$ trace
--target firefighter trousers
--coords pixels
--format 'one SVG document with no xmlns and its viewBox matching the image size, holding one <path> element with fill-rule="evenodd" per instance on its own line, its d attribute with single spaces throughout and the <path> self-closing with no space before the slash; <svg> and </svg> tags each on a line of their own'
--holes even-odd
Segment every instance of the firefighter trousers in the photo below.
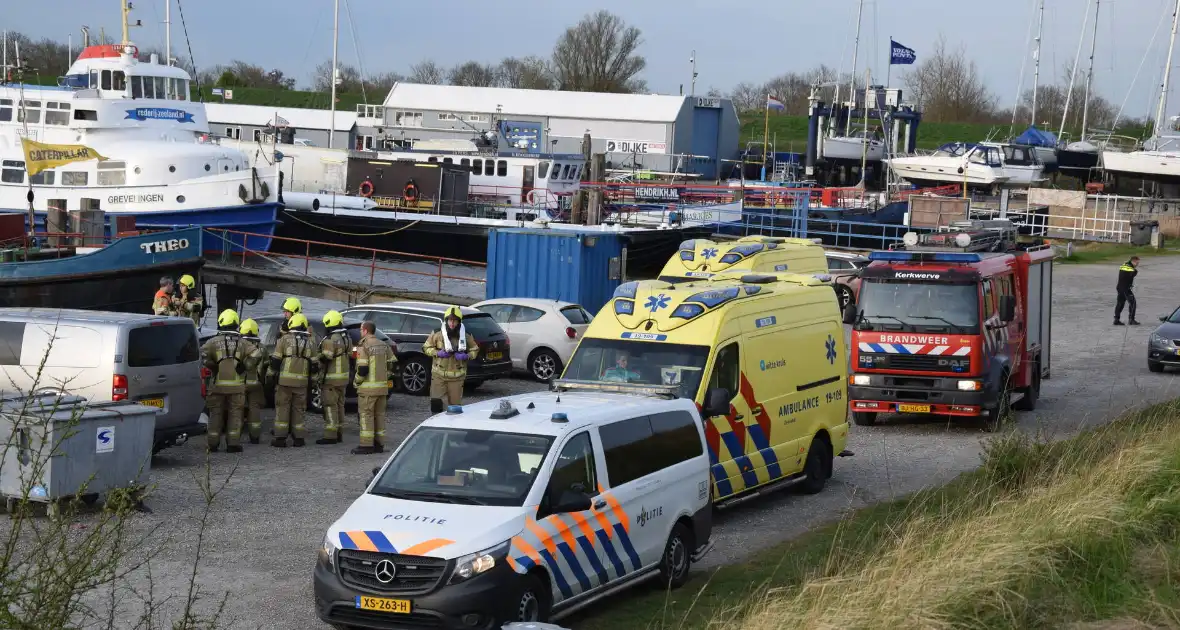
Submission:
<svg viewBox="0 0 1180 630">
<path fill-rule="evenodd" d="M 342 424 L 344 416 L 344 407 L 345 389 L 342 385 L 321 385 L 321 393 L 325 426 L 324 431 L 324 438 L 331 439 L 342 439 Z"/>
<path fill-rule="evenodd" d="M 358 395 L 358 415 L 360 427 L 359 444 L 362 447 L 374 446 L 374 440 L 384 446 L 385 438 L 386 410 L 388 395 Z"/>
<path fill-rule="evenodd" d="M 304 425 L 307 401 L 307 389 L 302 386 L 291 386 L 277 385 L 275 391 L 275 399 L 276 415 L 274 423 L 274 436 L 278 439 L 285 439 L 290 431 L 293 438 L 304 439 Z"/>
<path fill-rule="evenodd" d="M 245 396 L 246 400 L 246 412 L 245 423 L 250 437 L 252 441 L 260 438 L 262 426 L 261 417 L 261 412 L 265 404 L 265 394 L 261 385 L 248 385 Z"/>
<path fill-rule="evenodd" d="M 460 405 L 462 397 L 465 378 L 453 379 L 444 379 L 434 375 L 431 380 L 429 396 L 431 400 L 431 411 L 436 413 L 444 411 L 450 405 Z"/>
<path fill-rule="evenodd" d="M 1115 313 L 1114 317 L 1117 322 L 1120 318 L 1125 304 L 1128 309 L 1129 321 L 1136 321 L 1136 316 L 1137 302 L 1132 290 L 1126 289 L 1117 291 Z"/>
<path fill-rule="evenodd" d="M 239 445 L 243 414 L 245 403 L 245 394 L 241 393 L 233 394 L 224 394 L 212 393 L 207 396 L 206 403 L 209 413 L 209 423 L 207 433 L 207 442 L 210 449 L 219 448 L 223 433 L 227 447 Z"/>
</svg>

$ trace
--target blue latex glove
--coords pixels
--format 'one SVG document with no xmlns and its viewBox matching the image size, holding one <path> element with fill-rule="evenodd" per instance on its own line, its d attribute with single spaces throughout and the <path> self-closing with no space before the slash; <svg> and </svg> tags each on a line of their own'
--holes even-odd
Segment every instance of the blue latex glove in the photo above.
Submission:
<svg viewBox="0 0 1180 630">
<path fill-rule="evenodd" d="M 466 361 L 469 359 L 469 355 L 465 352 L 459 352 L 454 355 L 457 360 L 462 361 Z"/>
<path fill-rule="evenodd" d="M 439 350 L 437 353 L 437 357 L 442 358 L 448 358 L 452 356 L 452 353 L 445 350 Z"/>
</svg>

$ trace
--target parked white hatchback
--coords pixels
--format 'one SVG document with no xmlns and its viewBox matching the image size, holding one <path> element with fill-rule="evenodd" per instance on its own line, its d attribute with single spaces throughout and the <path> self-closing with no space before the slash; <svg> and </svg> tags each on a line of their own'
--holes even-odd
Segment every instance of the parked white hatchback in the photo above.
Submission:
<svg viewBox="0 0 1180 630">
<path fill-rule="evenodd" d="M 489 314 L 508 335 L 511 343 L 511 358 L 514 369 L 525 371 L 538 380 L 547 382 L 560 376 L 563 369 L 593 317 L 589 312 L 578 304 L 552 300 L 525 298 L 503 298 L 482 301 L 472 306 Z"/>
</svg>

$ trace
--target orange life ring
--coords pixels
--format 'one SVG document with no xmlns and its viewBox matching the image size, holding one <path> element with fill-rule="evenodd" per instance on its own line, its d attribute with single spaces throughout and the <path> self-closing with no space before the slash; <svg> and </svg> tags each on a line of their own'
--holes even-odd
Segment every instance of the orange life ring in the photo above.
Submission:
<svg viewBox="0 0 1180 630">
<path fill-rule="evenodd" d="M 370 180 L 366 179 L 360 184 L 359 189 L 359 193 L 362 197 L 369 198 L 374 194 L 374 185 Z"/>
<path fill-rule="evenodd" d="M 536 190 L 530 190 L 526 196 L 526 203 L 529 205 L 536 205 Z"/>
<path fill-rule="evenodd" d="M 405 186 L 403 190 L 403 200 L 410 203 L 416 202 L 419 196 L 418 189 L 413 180 L 410 180 Z"/>
</svg>

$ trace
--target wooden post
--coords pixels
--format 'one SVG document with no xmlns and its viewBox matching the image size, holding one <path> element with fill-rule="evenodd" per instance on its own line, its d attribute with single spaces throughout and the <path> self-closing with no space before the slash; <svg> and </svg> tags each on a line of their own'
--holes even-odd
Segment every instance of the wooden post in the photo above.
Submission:
<svg viewBox="0 0 1180 630">
<path fill-rule="evenodd" d="M 64 233 L 69 231 L 68 225 L 67 202 L 63 199 L 48 199 L 47 204 L 46 232 L 51 233 Z M 47 247 L 59 248 L 67 245 L 67 240 L 65 236 L 49 236 L 48 239 Z"/>
<path fill-rule="evenodd" d="M 598 225 L 601 223 L 603 200 L 603 192 L 600 188 L 596 188 L 590 191 L 587 210 L 587 225 Z M 589 163 L 590 177 L 593 182 L 602 182 L 605 178 L 605 153 L 599 153 L 593 155 Z"/>
</svg>

